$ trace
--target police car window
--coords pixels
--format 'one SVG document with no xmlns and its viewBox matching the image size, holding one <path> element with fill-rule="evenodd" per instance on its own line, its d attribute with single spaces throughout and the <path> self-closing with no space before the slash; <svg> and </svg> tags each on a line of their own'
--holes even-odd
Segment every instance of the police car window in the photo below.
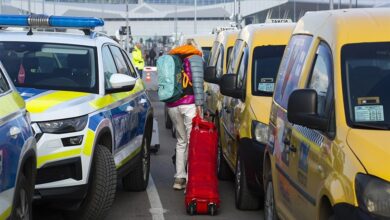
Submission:
<svg viewBox="0 0 390 220">
<path fill-rule="evenodd" d="M 246 73 L 248 64 L 247 59 L 248 61 L 248 48 L 246 44 L 245 47 L 243 51 L 242 57 L 240 61 L 237 73 L 237 88 L 243 88 L 245 85 Z"/>
<path fill-rule="evenodd" d="M 132 77 L 137 78 L 138 76 L 136 71 L 131 61 L 130 61 L 129 57 L 125 51 L 121 50 L 122 54 L 125 59 L 127 65 L 130 72 L 130 74 Z"/>
<path fill-rule="evenodd" d="M 361 43 L 345 45 L 341 50 L 341 64 L 342 70 L 343 92 L 345 107 L 346 118 L 349 126 L 358 128 L 369 129 L 390 129 L 390 42 L 382 42 L 380 43 Z"/>
<path fill-rule="evenodd" d="M 103 68 L 104 72 L 105 84 L 105 88 L 108 89 L 112 88 L 110 81 L 109 81 L 112 74 L 114 74 L 118 73 L 115 63 L 115 62 L 108 46 L 104 46 L 102 49 Z"/>
<path fill-rule="evenodd" d="M 286 109 L 287 105 L 288 99 L 293 90 L 297 88 L 301 74 L 303 66 L 305 62 L 311 42 L 312 42 L 313 37 L 308 35 L 294 35 L 291 39 L 285 50 L 279 69 L 278 74 L 277 80 L 274 93 L 275 94 L 274 98 L 276 102 Z"/>
<path fill-rule="evenodd" d="M 130 72 L 125 60 L 122 54 L 120 49 L 118 47 L 114 46 L 110 46 L 111 51 L 116 64 L 117 70 L 118 68 L 118 73 L 129 75 L 130 75 Z"/>
<path fill-rule="evenodd" d="M 74 45 L 69 45 L 50 43 L 28 42 L 0 42 L 0 58 L 3 62 L 3 64 L 15 86 L 20 87 L 27 87 L 51 90 L 62 90 L 98 93 L 98 79 L 96 57 L 96 49 L 93 47 Z"/>
<path fill-rule="evenodd" d="M 284 45 L 276 45 L 272 46 L 261 46 L 254 48 L 252 62 L 252 94 L 262 96 L 272 96 L 276 79 L 277 74 L 284 51 L 285 47 Z"/>
<path fill-rule="evenodd" d="M 327 112 L 326 109 L 326 105 L 328 90 L 332 74 L 333 74 L 332 59 L 331 53 L 329 48 L 325 43 L 321 43 L 318 49 L 316 57 L 309 82 L 308 84 L 308 88 L 316 90 L 318 97 L 318 105 L 317 109 L 320 116 L 325 116 Z"/>
<path fill-rule="evenodd" d="M 0 95 L 5 92 L 7 92 L 10 88 L 4 75 L 2 75 L 4 74 L 0 72 Z"/>
</svg>

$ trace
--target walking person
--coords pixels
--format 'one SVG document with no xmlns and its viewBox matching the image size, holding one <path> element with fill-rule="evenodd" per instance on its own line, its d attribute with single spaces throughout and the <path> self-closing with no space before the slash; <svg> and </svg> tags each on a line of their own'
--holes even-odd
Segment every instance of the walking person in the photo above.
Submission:
<svg viewBox="0 0 390 220">
<path fill-rule="evenodd" d="M 133 62 L 139 73 L 142 80 L 142 74 L 145 64 L 145 62 L 143 58 L 142 51 L 142 45 L 140 43 L 136 43 L 134 48 L 132 52 L 132 56 Z"/>
<path fill-rule="evenodd" d="M 150 64 L 150 66 L 154 66 L 156 65 L 155 63 L 156 55 L 157 55 L 155 51 L 155 47 L 153 46 L 149 52 Z"/>
<path fill-rule="evenodd" d="M 183 69 L 188 78 L 188 87 L 184 89 L 184 96 L 175 102 L 167 103 L 168 113 L 176 130 L 177 145 L 176 146 L 176 172 L 174 176 L 174 181 L 173 188 L 177 190 L 183 189 L 186 187 L 187 175 L 186 171 L 189 139 L 192 126 L 192 120 L 198 113 L 202 118 L 202 109 L 204 102 L 204 95 L 203 97 L 204 90 L 203 86 L 204 80 L 204 62 L 202 58 L 202 52 L 200 48 L 193 39 L 188 39 L 185 45 L 172 49 L 168 54 L 180 56 L 183 62 Z"/>
</svg>

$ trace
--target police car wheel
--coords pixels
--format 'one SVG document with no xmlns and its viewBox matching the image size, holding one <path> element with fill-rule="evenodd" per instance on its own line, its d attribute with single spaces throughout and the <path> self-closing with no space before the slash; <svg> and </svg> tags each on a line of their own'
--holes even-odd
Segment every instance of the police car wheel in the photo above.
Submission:
<svg viewBox="0 0 390 220">
<path fill-rule="evenodd" d="M 269 172 L 266 182 L 266 188 L 264 206 L 264 219 L 267 220 L 277 220 L 278 218 L 276 213 L 274 197 L 274 191 L 273 187 L 272 178 L 271 172 Z"/>
<path fill-rule="evenodd" d="M 144 191 L 147 187 L 149 179 L 150 165 L 150 152 L 151 132 L 147 131 L 144 136 L 141 148 L 141 152 L 140 153 L 141 158 L 138 162 L 137 167 L 131 172 L 125 176 L 122 180 L 123 186 L 125 190 L 132 191 Z"/>
<path fill-rule="evenodd" d="M 260 208 L 260 198 L 250 192 L 247 185 L 246 174 L 243 162 L 241 159 L 240 155 L 238 154 L 236 166 L 235 181 L 235 200 L 236 206 L 238 209 L 245 210 L 255 210 Z"/>
<path fill-rule="evenodd" d="M 15 200 L 13 213 L 11 219 L 18 220 L 27 220 L 32 219 L 32 204 L 33 186 L 26 178 L 22 173 L 18 178 L 18 182 L 16 187 L 15 196 Z"/>
<path fill-rule="evenodd" d="M 114 201 L 116 191 L 117 181 L 117 174 L 115 164 L 111 152 L 105 146 L 101 145 L 97 145 L 95 148 L 92 167 L 90 173 L 88 192 L 86 197 L 81 206 L 79 211 L 74 215 L 78 219 L 103 219 L 112 205 Z"/>
</svg>

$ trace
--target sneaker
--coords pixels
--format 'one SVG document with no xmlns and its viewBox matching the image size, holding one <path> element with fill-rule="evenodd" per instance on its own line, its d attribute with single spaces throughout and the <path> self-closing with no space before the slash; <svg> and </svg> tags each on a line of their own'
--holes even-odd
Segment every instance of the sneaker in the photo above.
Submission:
<svg viewBox="0 0 390 220">
<path fill-rule="evenodd" d="M 185 189 L 186 187 L 186 179 L 184 178 L 175 178 L 175 180 L 173 186 L 174 189 L 177 190 Z"/>
</svg>

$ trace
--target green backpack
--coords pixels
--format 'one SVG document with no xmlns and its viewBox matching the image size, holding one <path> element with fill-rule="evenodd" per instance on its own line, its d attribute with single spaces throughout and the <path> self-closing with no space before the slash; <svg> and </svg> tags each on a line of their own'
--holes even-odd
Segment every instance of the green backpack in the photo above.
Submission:
<svg viewBox="0 0 390 220">
<path fill-rule="evenodd" d="M 183 65 L 181 60 L 179 56 L 173 55 L 164 55 L 157 59 L 158 84 L 159 88 L 158 89 L 158 96 L 161 102 L 173 102 L 179 100 L 183 96 L 182 77 L 182 71 Z"/>
</svg>

